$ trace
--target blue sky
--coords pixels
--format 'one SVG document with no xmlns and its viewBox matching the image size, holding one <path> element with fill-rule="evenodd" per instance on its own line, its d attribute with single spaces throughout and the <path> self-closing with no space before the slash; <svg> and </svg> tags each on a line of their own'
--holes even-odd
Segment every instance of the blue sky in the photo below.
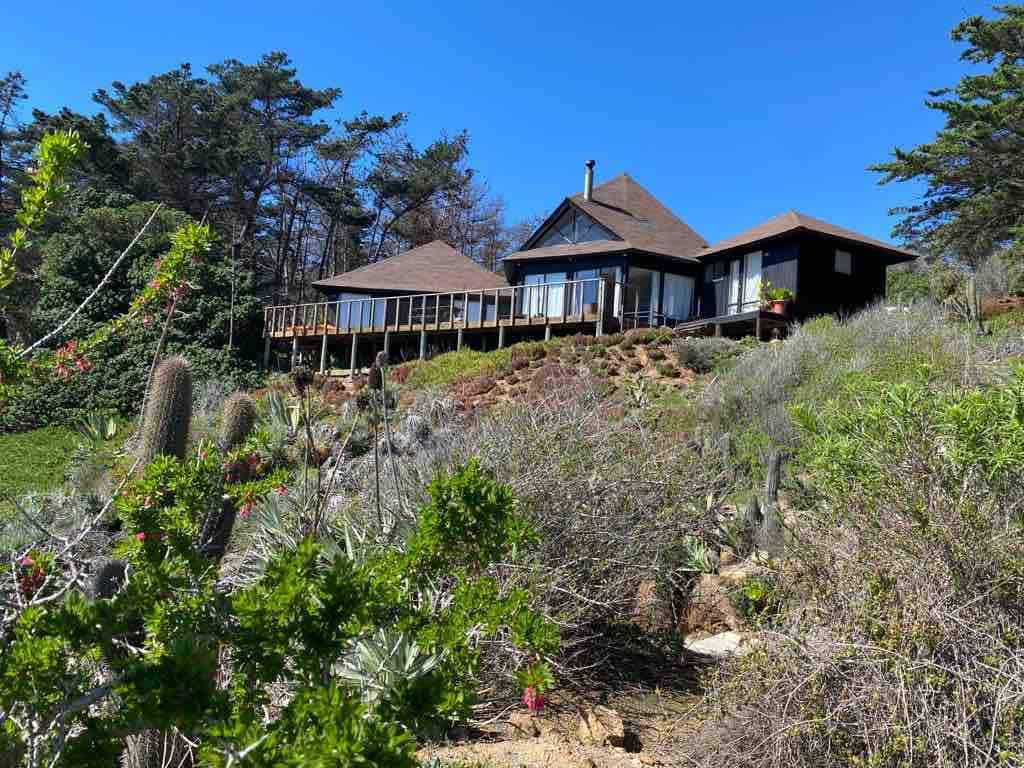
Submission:
<svg viewBox="0 0 1024 768">
<path fill-rule="evenodd" d="M 887 240 L 893 223 L 886 209 L 910 200 L 919 190 L 904 185 L 881 187 L 866 165 L 886 158 L 894 145 L 909 146 L 929 139 L 942 122 L 922 105 L 928 89 L 953 84 L 965 70 L 948 32 L 964 15 L 990 13 L 990 5 L 973 0 L 701 3 L 546 2 L 429 4 L 229 2 L 128 3 L 105 0 L 99 3 L 63 2 L 45 12 L 22 3 L 5 15 L 0 71 L 19 68 L 28 79 L 32 106 L 95 111 L 90 94 L 114 80 L 132 82 L 190 61 L 195 69 L 231 57 L 249 61 L 270 50 L 286 50 L 308 85 L 343 89 L 336 114 L 409 112 L 412 137 L 423 144 L 441 132 L 470 131 L 472 165 L 508 205 L 512 220 L 548 210 L 581 187 L 584 159 L 595 158 L 598 182 L 626 170 L 711 242 L 792 207 Z"/>
</svg>

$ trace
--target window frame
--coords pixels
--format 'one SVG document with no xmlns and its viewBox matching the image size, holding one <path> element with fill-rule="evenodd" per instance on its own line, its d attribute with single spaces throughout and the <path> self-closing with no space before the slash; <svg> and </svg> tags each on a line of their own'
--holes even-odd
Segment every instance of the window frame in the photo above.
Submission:
<svg viewBox="0 0 1024 768">
<path fill-rule="evenodd" d="M 836 247 L 834 252 L 833 269 L 835 273 L 849 276 L 853 276 L 853 255 L 851 251 L 847 251 Z M 846 269 L 841 268 L 843 262 L 844 258 Z"/>
</svg>

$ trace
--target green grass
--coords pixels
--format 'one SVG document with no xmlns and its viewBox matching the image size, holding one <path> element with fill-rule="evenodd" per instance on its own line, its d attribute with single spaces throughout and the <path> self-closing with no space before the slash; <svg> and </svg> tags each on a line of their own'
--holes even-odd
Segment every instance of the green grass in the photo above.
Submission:
<svg viewBox="0 0 1024 768">
<path fill-rule="evenodd" d="M 63 472 L 68 459 L 81 441 L 80 436 L 66 427 L 50 426 L 22 433 L 0 435 L 0 507 L 4 505 L 3 498 L 9 496 L 16 496 L 32 491 L 44 491 L 59 486 L 63 479 Z"/>
<path fill-rule="evenodd" d="M 528 355 L 536 350 L 548 350 L 559 344 L 558 339 L 547 342 L 523 342 L 498 350 L 482 352 L 466 348 L 460 351 L 446 353 L 425 361 L 417 361 L 406 365 L 411 368 L 406 384 L 410 389 L 426 389 L 448 386 L 461 379 L 466 379 L 495 373 L 501 367 L 509 363 L 516 354 Z"/>
</svg>

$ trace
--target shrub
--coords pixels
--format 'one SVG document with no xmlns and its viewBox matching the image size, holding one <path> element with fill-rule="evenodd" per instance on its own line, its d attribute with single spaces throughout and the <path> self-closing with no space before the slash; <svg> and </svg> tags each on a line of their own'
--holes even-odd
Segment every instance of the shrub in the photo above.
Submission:
<svg viewBox="0 0 1024 768">
<path fill-rule="evenodd" d="M 281 540 L 270 558 L 240 580 L 218 581 L 218 567 L 196 544 L 202 519 L 231 493 L 219 454 L 205 449 L 193 459 L 159 456 L 117 497 L 116 506 L 126 534 L 115 550 L 125 563 L 89 562 L 82 556 L 96 519 L 66 538 L 40 544 L 17 558 L 15 578 L 0 581 L 0 598 L 7 607 L 0 631 L 0 706 L 8 716 L 0 743 L 5 758 L 28 753 L 50 764 L 112 765 L 129 740 L 128 764 L 144 760 L 154 746 L 198 744 L 203 764 L 228 766 L 244 750 L 246 764 L 338 765 L 339 754 L 360 764 L 412 768 L 414 735 L 439 734 L 442 726 L 466 718 L 475 702 L 483 648 L 501 639 L 527 672 L 522 679 L 551 681 L 551 671 L 538 659 L 558 651 L 558 630 L 529 607 L 530 596 L 519 588 L 500 588 L 492 573 L 515 562 L 536 539 L 530 524 L 518 513 L 511 491 L 473 461 L 434 477 L 401 542 L 380 540 L 357 554 L 348 531 L 312 526 L 300 514 L 290 540 Z M 380 664 L 364 667 L 355 656 L 374 648 L 375 637 L 389 642 L 385 654 L 402 647 L 407 664 L 389 678 Z M 89 575 L 94 586 L 85 596 L 77 583 Z M 67 705 L 82 700 L 98 706 Z"/>
<path fill-rule="evenodd" d="M 572 678 L 578 685 L 600 672 L 607 648 L 599 626 L 620 621 L 632 612 L 640 584 L 657 578 L 667 567 L 663 552 L 670 543 L 689 533 L 707 539 L 714 530 L 714 510 L 707 500 L 720 498 L 726 481 L 717 457 L 695 451 L 691 441 L 654 441 L 644 419 L 623 418 L 605 407 L 586 378 L 570 378 L 563 367 L 548 362 L 530 384 L 530 408 L 514 402 L 491 409 L 471 421 L 440 422 L 430 447 L 398 464 L 398 486 L 405 493 L 421 487 L 437 466 L 453 466 L 474 455 L 514 490 L 521 511 L 540 537 L 529 566 L 501 571 L 502 589 L 523 586 L 537 596 L 539 610 L 560 622 L 567 651 L 561 661 L 576 670 Z M 497 646 L 490 655 L 488 683 L 508 696 L 507 651 Z M 410 503 L 390 482 L 384 488 L 385 515 L 401 519 L 403 506 Z M 373 468 L 367 467 L 358 474 L 360 508 L 373 501 L 375 490 Z"/>
<path fill-rule="evenodd" d="M 741 354 L 744 350 L 742 345 L 735 341 L 720 337 L 698 337 L 681 339 L 675 342 L 674 349 L 682 366 L 700 374 L 710 373 L 721 368 L 725 363 Z"/>
<path fill-rule="evenodd" d="M 640 362 L 636 360 L 631 360 L 627 365 L 627 370 L 631 373 L 636 373 L 642 370 L 644 366 Z"/>
<path fill-rule="evenodd" d="M 649 360 L 653 362 L 657 362 L 665 359 L 666 356 L 664 351 L 658 348 L 651 348 L 647 350 L 647 356 Z"/>
<path fill-rule="evenodd" d="M 670 362 L 666 362 L 658 365 L 656 369 L 658 374 L 666 378 L 677 378 L 681 372 L 675 365 Z"/>
<path fill-rule="evenodd" d="M 992 377 L 998 369 L 983 362 L 988 354 L 976 335 L 946 320 L 938 306 L 921 304 L 904 311 L 891 312 L 877 305 L 841 321 L 830 317 L 816 319 L 794 328 L 782 344 L 759 345 L 743 353 L 715 379 L 701 397 L 707 420 L 716 430 L 729 433 L 738 467 L 757 475 L 766 454 L 773 448 L 796 449 L 800 441 L 787 406 L 799 402 L 815 409 L 829 400 L 843 395 L 845 383 L 856 376 L 869 376 L 882 382 L 929 381 L 942 388 L 953 382 L 975 382 Z"/>
<path fill-rule="evenodd" d="M 1008 672 L 1024 654 L 1024 623 L 1019 596 L 1024 590 L 1024 533 L 1018 489 L 1024 480 L 1024 427 L 1018 407 L 1024 395 L 1024 377 L 1019 372 L 1011 384 L 978 390 L 946 389 L 940 392 L 929 382 L 890 383 L 862 376 L 850 381 L 841 396 L 797 411 L 804 442 L 802 459 L 818 498 L 794 531 L 800 543 L 778 571 L 780 596 L 786 596 L 769 642 L 730 666 L 711 686 L 711 703 L 729 718 L 729 737 L 717 743 L 712 759 L 719 764 L 794 766 L 848 765 L 854 755 L 859 765 L 986 765 L 993 748 L 1011 760 L 1022 751 L 1021 730 L 1007 703 L 1024 701 L 1024 680 Z"/>
</svg>

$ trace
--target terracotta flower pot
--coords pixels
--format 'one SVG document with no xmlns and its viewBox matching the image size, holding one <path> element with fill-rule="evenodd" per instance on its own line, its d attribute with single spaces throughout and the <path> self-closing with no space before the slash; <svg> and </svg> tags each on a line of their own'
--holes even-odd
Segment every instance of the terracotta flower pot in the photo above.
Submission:
<svg viewBox="0 0 1024 768">
<path fill-rule="evenodd" d="M 773 300 L 769 301 L 769 310 L 774 313 L 782 315 L 786 315 L 788 312 L 789 299 L 782 299 L 780 300 Z"/>
</svg>

